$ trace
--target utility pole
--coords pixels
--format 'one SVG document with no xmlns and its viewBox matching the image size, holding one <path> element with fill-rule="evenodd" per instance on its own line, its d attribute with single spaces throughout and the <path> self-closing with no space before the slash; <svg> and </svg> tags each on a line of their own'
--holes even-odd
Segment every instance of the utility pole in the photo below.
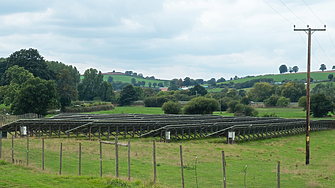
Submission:
<svg viewBox="0 0 335 188">
<path fill-rule="evenodd" d="M 324 29 L 313 29 L 308 26 L 310 25 L 307 25 L 307 29 L 295 29 L 295 24 L 294 27 L 294 31 L 304 31 L 307 35 L 308 33 L 308 47 L 307 74 L 307 82 L 306 99 L 307 97 L 306 106 L 306 165 L 310 164 L 309 163 L 310 153 L 310 133 L 309 135 L 310 129 L 310 71 L 311 53 L 311 35 L 316 31 L 326 31 L 326 25 L 324 25 Z"/>
</svg>

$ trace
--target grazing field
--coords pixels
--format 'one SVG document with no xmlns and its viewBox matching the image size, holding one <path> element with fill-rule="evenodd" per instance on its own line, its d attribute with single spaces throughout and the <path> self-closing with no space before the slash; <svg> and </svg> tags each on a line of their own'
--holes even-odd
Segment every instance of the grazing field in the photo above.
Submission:
<svg viewBox="0 0 335 188">
<path fill-rule="evenodd" d="M 179 144 L 183 147 L 184 170 L 186 187 L 196 187 L 195 168 L 195 161 L 197 156 L 196 170 L 199 187 L 222 187 L 222 174 L 221 151 L 224 150 L 226 155 L 226 177 L 228 187 L 244 187 L 244 175 L 243 168 L 247 165 L 246 178 L 246 187 L 276 187 L 276 169 L 277 161 L 281 162 L 281 187 L 332 187 L 335 183 L 335 152 L 334 148 L 335 140 L 335 130 L 311 132 L 311 154 L 310 165 L 305 166 L 305 135 L 299 135 L 281 138 L 275 138 L 230 145 L 225 144 L 220 138 L 215 138 L 165 143 L 156 142 L 157 175 L 158 185 L 162 187 L 181 187 Z M 42 183 L 52 187 L 58 187 L 78 173 L 78 144 L 82 142 L 82 175 L 85 180 L 83 184 L 93 177 L 95 184 L 107 180 L 98 178 L 99 174 L 99 142 L 72 138 L 61 138 L 45 139 L 45 165 L 47 174 L 59 174 L 59 153 L 60 143 L 63 142 L 62 176 L 41 175 L 35 172 L 41 172 L 41 139 L 31 138 L 30 143 L 29 159 L 31 174 L 35 174 L 42 179 Z M 152 154 L 152 138 L 133 138 L 131 142 L 131 175 L 133 181 L 138 180 L 142 182 L 152 182 L 153 177 Z M 114 147 L 110 145 L 103 145 L 103 155 L 102 160 L 104 177 L 112 177 L 115 173 L 115 165 Z M 21 170 L 14 171 L 13 166 L 3 167 L 1 177 L 8 171 L 13 174 L 21 175 L 9 178 L 0 182 L 19 187 L 23 182 L 21 176 L 28 176 L 24 167 L 16 168 Z M 23 167 L 26 163 L 26 139 L 14 139 L 14 159 L 23 160 Z M 120 174 L 124 180 L 127 175 L 127 148 L 119 146 Z M 3 157 L 6 161 L 10 161 L 11 155 L 11 139 L 3 139 Z M 34 177 L 27 183 L 36 186 Z M 126 144 L 127 140 L 120 138 L 119 142 Z M 77 182 L 81 179 L 72 178 Z"/>
<path fill-rule="evenodd" d="M 124 113 L 135 114 L 164 114 L 164 110 L 163 112 L 160 107 L 144 107 L 138 106 L 128 107 L 124 107 L 116 106 L 114 110 L 103 111 L 93 112 L 89 112 L 91 113 L 108 114 L 120 114 Z"/>
</svg>

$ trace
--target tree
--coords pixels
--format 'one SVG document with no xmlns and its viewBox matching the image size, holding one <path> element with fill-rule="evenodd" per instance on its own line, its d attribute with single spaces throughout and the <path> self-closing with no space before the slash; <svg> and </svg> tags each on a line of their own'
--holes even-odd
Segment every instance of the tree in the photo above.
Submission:
<svg viewBox="0 0 335 188">
<path fill-rule="evenodd" d="M 114 89 L 111 83 L 109 83 L 105 81 L 103 81 L 100 85 L 99 92 L 97 97 L 99 97 L 102 101 L 106 101 L 111 102 L 115 100 L 115 96 Z"/>
<path fill-rule="evenodd" d="M 143 78 L 143 74 L 141 73 L 140 73 L 136 76 L 142 78 Z"/>
<path fill-rule="evenodd" d="M 7 59 L 5 58 L 0 58 L 0 80 L 2 76 L 4 73 L 5 73 L 7 65 Z"/>
<path fill-rule="evenodd" d="M 186 87 L 191 85 L 190 78 L 189 77 L 185 77 L 184 81 L 183 82 L 183 86 L 187 86 Z"/>
<path fill-rule="evenodd" d="M 261 82 L 259 83 L 255 83 L 253 87 L 246 93 L 246 97 L 247 95 L 251 100 L 260 102 L 268 98 L 272 95 L 272 88 L 270 84 L 265 82 Z"/>
<path fill-rule="evenodd" d="M 131 78 L 131 82 L 135 87 L 136 85 L 136 79 L 135 78 Z"/>
<path fill-rule="evenodd" d="M 148 84 L 148 85 L 150 88 L 152 84 L 151 83 L 150 81 Z"/>
<path fill-rule="evenodd" d="M 299 107 L 303 107 L 305 112 L 306 108 L 307 102 L 307 97 L 305 96 L 301 96 L 303 97 L 300 97 L 298 101 L 298 105 Z"/>
<path fill-rule="evenodd" d="M 295 73 L 297 73 L 299 69 L 298 66 L 295 66 L 292 68 Z"/>
<path fill-rule="evenodd" d="M 311 96 L 310 101 L 310 110 L 314 117 L 322 117 L 328 115 L 329 111 L 330 112 L 334 114 L 334 111 L 335 105 L 322 93 L 318 94 L 315 94 Z"/>
<path fill-rule="evenodd" d="M 228 104 L 232 99 L 228 97 L 224 97 L 219 100 L 219 104 L 221 105 L 221 109 L 222 111 L 226 111 L 228 108 Z"/>
<path fill-rule="evenodd" d="M 279 69 L 279 70 L 281 74 L 287 72 L 288 70 L 287 71 L 287 66 L 284 64 L 280 66 Z"/>
<path fill-rule="evenodd" d="M 218 79 L 217 82 L 217 83 L 221 82 L 225 82 L 226 81 L 225 78 L 222 77 Z"/>
<path fill-rule="evenodd" d="M 167 101 L 169 102 L 165 102 L 162 107 L 162 109 L 164 112 L 164 114 L 180 114 L 181 112 L 181 108 L 182 110 L 181 104 L 179 102 Z"/>
<path fill-rule="evenodd" d="M 228 109 L 230 113 L 233 113 L 237 111 L 236 107 L 239 103 L 240 105 L 239 101 L 235 100 L 233 100 L 229 102 L 228 105 Z"/>
<path fill-rule="evenodd" d="M 191 99 L 191 101 L 186 104 L 183 110 L 183 113 L 186 114 L 212 114 L 214 111 L 219 109 L 219 102 L 216 100 L 212 98 L 198 97 L 196 98 Z"/>
<path fill-rule="evenodd" d="M 71 101 L 79 99 L 78 98 L 78 91 L 76 87 L 76 83 L 74 81 L 73 77 L 71 77 L 70 72 L 66 69 L 64 69 L 60 71 L 60 72 L 57 76 L 56 87 L 57 85 L 57 91 L 59 95 L 61 107 L 61 111 L 63 112 L 65 111 L 65 107 L 70 105 L 71 103 Z"/>
<path fill-rule="evenodd" d="M 78 83 L 79 100 L 92 100 L 96 97 L 101 97 L 101 85 L 103 82 L 103 76 L 100 70 L 99 73 L 96 69 L 90 68 L 91 69 L 87 69 L 84 73 L 84 78 L 83 78 L 81 83 L 79 85 Z"/>
<path fill-rule="evenodd" d="M 163 83 L 161 82 L 159 83 L 158 84 L 159 87 L 164 87 Z"/>
<path fill-rule="evenodd" d="M 146 83 L 145 81 L 141 81 L 141 85 L 144 87 Z"/>
<path fill-rule="evenodd" d="M 133 86 L 134 85 L 128 85 L 124 87 L 120 94 L 119 101 L 118 101 L 120 106 L 124 106 L 132 104 L 136 99 L 136 92 Z"/>
<path fill-rule="evenodd" d="M 292 73 L 293 71 L 292 67 L 289 67 L 289 72 Z"/>
<path fill-rule="evenodd" d="M 333 65 L 332 70 L 335 70 L 335 65 Z"/>
<path fill-rule="evenodd" d="M 321 64 L 320 67 L 319 71 L 320 70 L 322 70 L 323 71 L 327 69 L 325 64 Z"/>
<path fill-rule="evenodd" d="M 204 96 L 208 93 L 206 89 L 202 86 L 201 86 L 198 84 L 197 84 L 192 88 L 190 89 L 190 93 L 191 95 L 195 95 L 197 94 L 203 96 Z"/>
<path fill-rule="evenodd" d="M 204 80 L 202 79 L 196 79 L 197 83 L 201 85 L 205 84 L 204 83 Z"/>
<path fill-rule="evenodd" d="M 174 91 L 179 89 L 177 85 L 171 85 L 168 87 L 168 91 Z"/>
<path fill-rule="evenodd" d="M 54 79 L 56 78 L 56 73 L 53 71 L 48 69 L 47 65 L 44 59 L 39 53 L 36 49 L 31 48 L 27 50 L 26 49 L 22 49 L 19 51 L 17 51 L 10 55 L 7 59 L 7 69 L 15 65 L 19 65 L 17 66 L 22 67 L 26 70 L 30 72 L 36 77 L 47 80 Z M 2 85 L 8 85 L 10 82 L 10 80 L 1 79 Z"/>
<path fill-rule="evenodd" d="M 153 84 L 154 88 L 158 85 L 157 84 L 155 81 Z"/>
<path fill-rule="evenodd" d="M 19 92 L 16 93 L 15 98 L 11 106 L 12 113 L 17 115 L 27 113 L 34 113 L 43 115 L 47 115 L 47 109 L 56 105 L 58 105 L 57 100 L 58 96 L 57 95 L 56 85 L 54 81 L 50 80 L 49 81 L 35 77 L 37 78 L 32 77 L 27 80 L 22 86 Z"/>
<path fill-rule="evenodd" d="M 277 102 L 280 97 L 276 95 L 272 95 L 272 96 L 265 100 L 264 101 L 264 105 L 267 107 L 273 107 L 277 105 Z"/>
<path fill-rule="evenodd" d="M 108 83 L 112 83 L 113 81 L 113 77 L 111 76 L 109 76 L 107 81 Z"/>
<path fill-rule="evenodd" d="M 306 91 L 304 83 L 290 82 L 289 83 L 285 83 L 282 87 L 282 90 L 281 95 L 287 98 L 290 98 L 290 101 L 295 102 L 297 102 L 301 96 L 302 96 L 306 95 Z"/>
<path fill-rule="evenodd" d="M 71 76 L 72 77 L 75 84 L 79 84 L 80 82 L 80 74 L 76 67 L 71 65 L 67 65 L 61 62 L 55 61 L 46 61 L 46 62 L 48 69 L 49 69 L 53 71 L 57 74 L 59 74 L 60 71 L 65 69 L 69 71 Z"/>
<path fill-rule="evenodd" d="M 135 100 L 143 100 L 144 98 L 144 94 L 145 96 L 143 89 L 141 87 L 137 86 L 135 87 L 134 88 L 136 92 L 136 95 Z"/>
<path fill-rule="evenodd" d="M 329 74 L 328 77 L 328 78 L 331 82 L 334 76 L 333 74 Z"/>
<path fill-rule="evenodd" d="M 281 97 L 277 100 L 277 105 L 276 103 L 277 106 L 286 107 L 289 105 L 290 101 L 290 99 L 289 98 Z"/>
</svg>

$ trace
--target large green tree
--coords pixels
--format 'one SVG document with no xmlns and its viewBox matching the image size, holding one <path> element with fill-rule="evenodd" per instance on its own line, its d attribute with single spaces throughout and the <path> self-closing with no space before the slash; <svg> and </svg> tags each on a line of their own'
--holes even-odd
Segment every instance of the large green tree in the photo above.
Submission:
<svg viewBox="0 0 335 188">
<path fill-rule="evenodd" d="M 254 85 L 246 94 L 250 99 L 254 101 L 261 102 L 266 99 L 270 97 L 272 94 L 272 88 L 270 84 L 265 82 L 260 82 L 262 83 L 255 83 Z"/>
<path fill-rule="evenodd" d="M 319 71 L 320 70 L 322 70 L 323 71 L 327 69 L 325 64 L 321 64 L 320 67 Z"/>
<path fill-rule="evenodd" d="M 81 83 L 79 85 L 78 83 L 79 100 L 92 100 L 96 97 L 99 97 L 100 88 L 101 84 L 103 81 L 103 76 L 100 70 L 99 73 L 96 69 L 90 68 L 91 69 L 87 69 L 84 73 L 84 78 L 83 78 Z"/>
<path fill-rule="evenodd" d="M 72 103 L 70 102 L 78 99 L 78 93 L 74 79 L 71 75 L 69 71 L 66 69 L 62 69 L 64 70 L 60 70 L 58 75 L 57 78 L 56 84 L 57 86 L 57 90 L 59 95 L 61 107 L 61 111 L 65 111 L 65 107 L 70 105 Z"/>
<path fill-rule="evenodd" d="M 201 86 L 198 84 L 197 84 L 192 88 L 190 90 L 191 95 L 195 95 L 197 94 L 203 96 L 204 96 L 208 93 L 206 89 L 202 86 Z"/>
<path fill-rule="evenodd" d="M 299 98 L 302 96 L 306 95 L 306 91 L 305 86 L 303 83 L 291 82 L 287 82 L 289 83 L 285 83 L 282 87 L 282 90 L 281 95 L 287 98 L 290 98 L 290 101 L 293 102 L 298 102 Z"/>
<path fill-rule="evenodd" d="M 55 61 L 46 61 L 47 67 L 51 70 L 52 70 L 58 74 L 63 70 L 65 69 L 69 71 L 70 75 L 73 79 L 73 81 L 75 84 L 79 84 L 80 80 L 80 74 L 76 67 L 71 65 L 67 65 L 61 62 Z"/>
<path fill-rule="evenodd" d="M 7 59 L 7 69 L 15 65 L 17 65 L 20 67 L 22 67 L 32 73 L 35 77 L 39 77 L 39 78 L 48 80 L 57 78 L 56 77 L 56 73 L 48 68 L 46 63 L 44 59 L 39 53 L 36 49 L 31 48 L 27 50 L 26 49 L 22 49 L 19 51 L 17 51 L 10 55 Z M 10 80 L 6 79 L 3 76 L 1 80 L 1 85 L 8 85 L 10 84 Z"/>
<path fill-rule="evenodd" d="M 191 101 L 186 104 L 183 110 L 183 113 L 186 114 L 212 114 L 212 113 L 220 108 L 219 103 L 218 101 L 212 98 L 198 97 L 196 98 L 191 99 Z"/>
<path fill-rule="evenodd" d="M 287 66 L 284 64 L 279 67 L 279 71 L 280 73 L 284 73 L 288 71 Z"/>
<path fill-rule="evenodd" d="M 34 113 L 43 115 L 47 115 L 47 109 L 50 107 L 54 107 L 58 104 L 57 100 L 58 98 L 55 81 L 51 80 L 48 81 L 37 77 L 36 78 L 32 77 L 27 80 L 21 87 L 20 91 L 17 92 L 11 107 L 12 112 L 17 115 L 21 114 L 30 113 Z"/>
<path fill-rule="evenodd" d="M 136 99 L 137 95 L 135 90 L 133 86 L 132 85 L 128 85 L 124 87 L 120 94 L 119 100 L 118 102 L 120 106 L 124 106 L 132 104 Z"/>
<path fill-rule="evenodd" d="M 335 106 L 333 102 L 332 102 L 322 93 L 318 94 L 315 94 L 311 96 L 310 101 L 310 110 L 314 117 L 321 117 L 325 116 L 330 112 L 334 114 L 334 110 Z"/>
</svg>

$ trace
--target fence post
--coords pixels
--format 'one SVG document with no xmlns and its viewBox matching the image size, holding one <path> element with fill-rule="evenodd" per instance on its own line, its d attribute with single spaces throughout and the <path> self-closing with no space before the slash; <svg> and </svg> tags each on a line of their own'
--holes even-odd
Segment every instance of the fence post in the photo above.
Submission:
<svg viewBox="0 0 335 188">
<path fill-rule="evenodd" d="M 118 153 L 118 138 L 119 137 L 115 136 L 115 166 L 116 176 L 118 179 L 119 175 L 119 168 Z"/>
<path fill-rule="evenodd" d="M 183 165 L 182 150 L 182 145 L 180 145 L 180 155 L 181 165 L 181 169 L 182 183 L 182 188 L 184 188 L 184 178 L 183 169 Z"/>
<path fill-rule="evenodd" d="M 59 173 L 61 176 L 62 162 L 62 144 L 61 142 L 60 149 L 60 166 Z"/>
<path fill-rule="evenodd" d="M 155 140 L 153 140 L 153 165 L 154 169 L 153 167 L 154 179 L 154 185 L 156 182 L 156 160 L 155 145 Z"/>
<path fill-rule="evenodd" d="M 29 136 L 27 133 L 27 167 L 29 164 Z"/>
<path fill-rule="evenodd" d="M 277 188 L 280 188 L 280 161 L 278 161 L 277 164 Z"/>
<path fill-rule="evenodd" d="M 81 175 L 81 143 L 79 143 L 79 175 Z"/>
<path fill-rule="evenodd" d="M 44 138 L 42 138 L 42 170 L 44 170 Z"/>
<path fill-rule="evenodd" d="M 12 138 L 12 163 L 14 163 L 14 146 L 13 135 Z"/>
<path fill-rule="evenodd" d="M 102 177 L 102 144 L 100 141 L 100 177 Z"/>
<path fill-rule="evenodd" d="M 223 187 L 226 188 L 226 178 L 225 163 L 225 158 L 224 151 L 222 151 L 222 158 L 223 172 Z"/>
<path fill-rule="evenodd" d="M 128 180 L 130 180 L 130 140 L 128 137 Z"/>
</svg>

